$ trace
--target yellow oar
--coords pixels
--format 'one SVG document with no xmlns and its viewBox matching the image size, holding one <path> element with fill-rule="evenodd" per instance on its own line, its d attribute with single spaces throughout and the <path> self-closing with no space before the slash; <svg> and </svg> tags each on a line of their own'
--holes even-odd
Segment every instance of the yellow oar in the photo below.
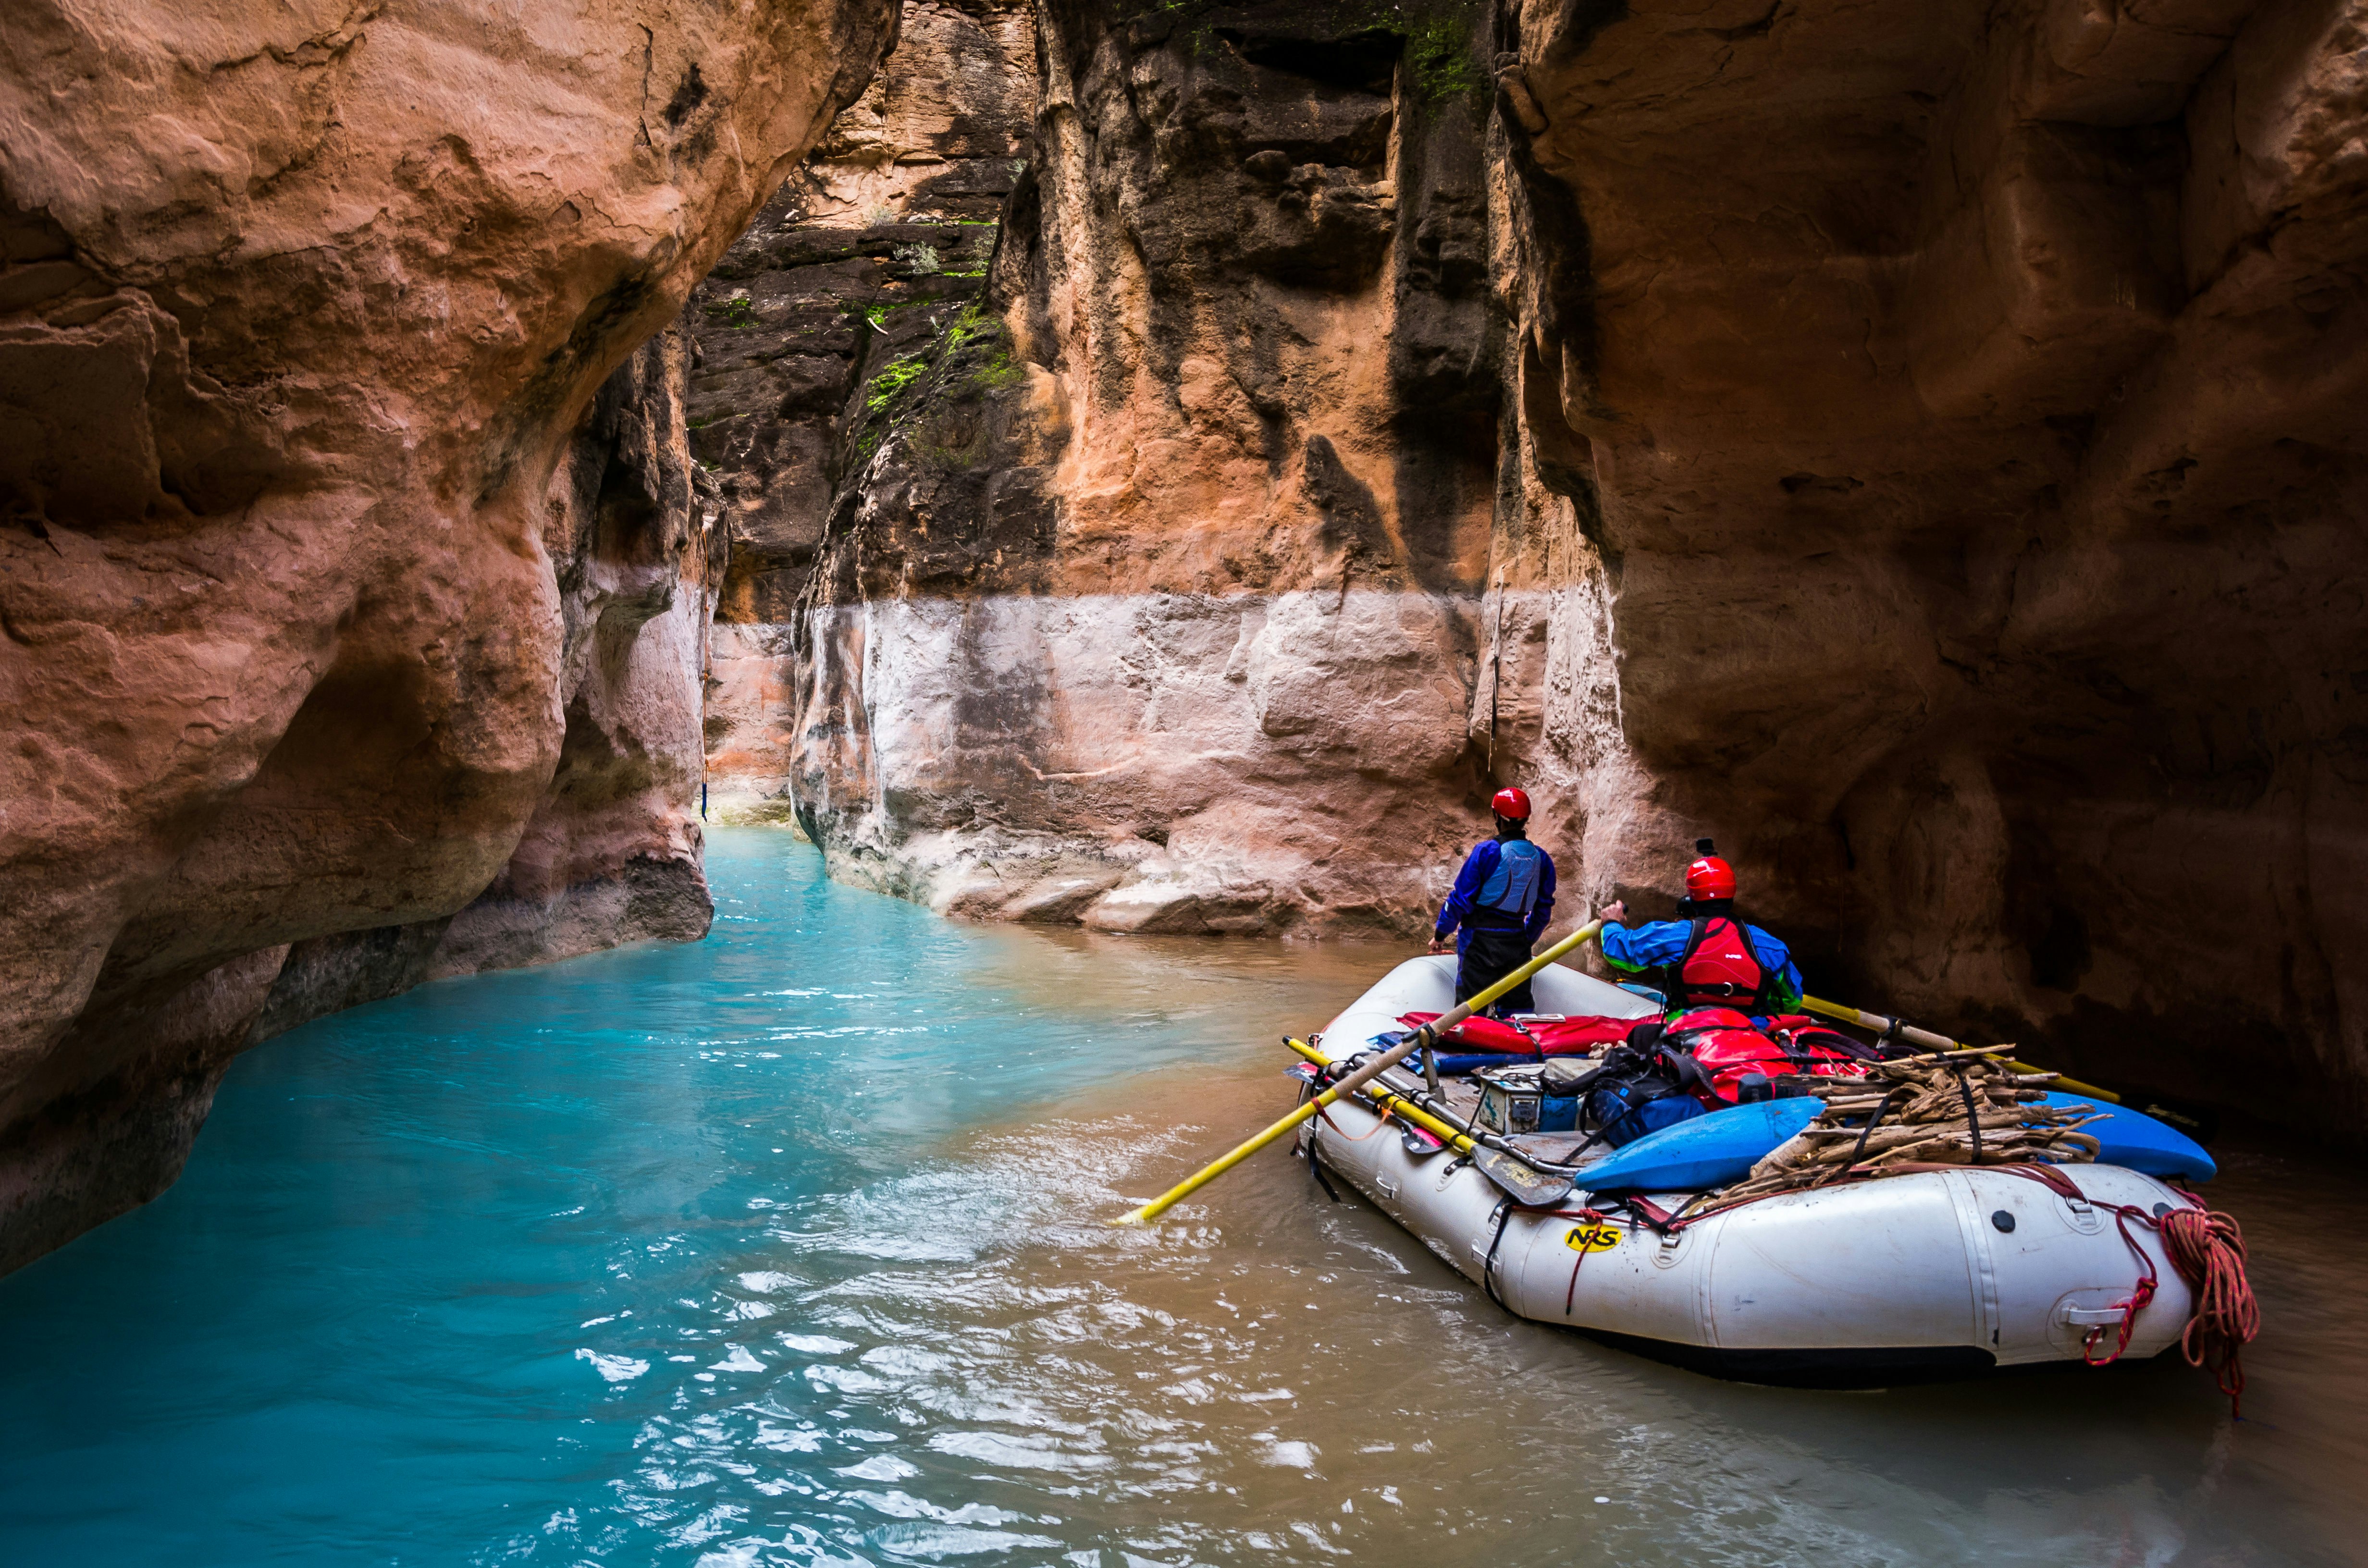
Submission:
<svg viewBox="0 0 2368 1568">
<path fill-rule="evenodd" d="M 1601 921 L 1591 922 L 1436 1020 L 1415 1030 L 1406 1039 L 1162 1195 L 1111 1223 L 1119 1225 L 1142 1225 L 1347 1095 L 1355 1093 L 1372 1079 L 1491 1004 L 1559 958 L 1574 950 L 1598 933 Z"/>
<path fill-rule="evenodd" d="M 1368 1084 L 1360 1092 L 1369 1099 L 1438 1137 L 1457 1153 L 1469 1153 L 1481 1147 L 1473 1138 L 1415 1104 L 1389 1091 Z M 1318 1050 L 1297 1039 L 1287 1039 L 1284 1043 L 1291 1049 L 1319 1066 L 1328 1064 L 1330 1059 Z"/>
<path fill-rule="evenodd" d="M 1891 1017 L 1804 995 L 1800 1006 L 1810 1011 L 1871 1030 L 1892 1035 L 1930 1051 L 1946 1051 L 1982 1049 L 1970 1047 L 1941 1035 L 1916 1028 Z M 2111 1091 L 2058 1074 L 2057 1081 L 2066 1091 L 2119 1104 L 2122 1097 Z M 2009 1060 L 2007 1065 L 2021 1073 L 2039 1073 L 2047 1071 Z"/>
</svg>

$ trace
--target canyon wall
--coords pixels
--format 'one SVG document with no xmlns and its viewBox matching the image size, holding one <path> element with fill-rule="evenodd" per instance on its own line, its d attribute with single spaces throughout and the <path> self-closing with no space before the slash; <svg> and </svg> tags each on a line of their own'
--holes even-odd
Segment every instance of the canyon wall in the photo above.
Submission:
<svg viewBox="0 0 2368 1568">
<path fill-rule="evenodd" d="M 790 550 L 750 558 L 740 660 L 710 684 L 759 795 L 787 798 L 839 873 L 961 913 L 1145 931 L 1417 930 L 1498 783 L 1528 787 L 1564 871 L 1566 924 L 1614 894 L 1662 907 L 1693 837 L 1712 833 L 1742 867 L 1750 909 L 1796 941 L 1818 989 L 2044 1052 L 2059 1063 L 2355 1138 L 2368 1109 L 2368 1022 L 2354 970 L 2363 824 L 2362 309 L 2368 181 L 2357 0 L 2031 0 L 1870 9 L 1819 3 L 1161 6 L 1039 0 L 1033 137 L 976 310 L 932 309 L 857 352 L 814 402 Z"/>
<path fill-rule="evenodd" d="M 838 872 L 957 912 L 1135 931 L 1258 932 L 1409 926 L 1469 831 L 1487 752 L 1469 733 L 1499 467 L 1501 330 L 1487 298 L 1486 83 L 1448 23 L 1435 73 L 1405 67 L 1406 40 L 1350 6 L 1179 8 L 1122 18 L 1101 8 L 1037 6 L 1034 149 L 1009 200 L 980 308 L 929 313 L 919 336 L 883 335 L 860 366 L 867 394 L 834 415 L 842 466 L 795 614 L 773 640 L 788 665 L 787 794 Z"/>
<path fill-rule="evenodd" d="M 885 0 L 806 0 L 742 12 L 596 0 L 505 21 L 468 7 L 33 3 L 0 15 L 0 1268 L 161 1189 L 242 1044 L 426 977 L 705 929 L 694 794 L 704 767 L 723 815 L 794 816 L 841 874 L 964 915 L 1173 932 L 1418 931 L 1497 784 L 1531 789 L 1575 919 L 1614 892 L 1656 903 L 1700 832 L 1739 861 L 1751 909 L 1797 941 L 1817 986 L 2123 1078 L 2356 1139 L 2368 1102 L 2362 949 L 2368 472 L 2368 25 L 2364 0 L 2051 0 L 1846 7 L 1822 0 L 1133 6 L 1116 0 L 913 0 L 899 18 Z"/>
<path fill-rule="evenodd" d="M 982 290 L 1002 211 L 1029 153 L 1037 65 L 1032 12 L 1025 0 L 907 0 L 894 54 L 696 292 L 682 320 L 698 357 L 690 390 L 696 455 L 725 499 L 730 557 L 712 642 L 706 720 L 712 820 L 794 822 L 788 787 L 793 747 L 791 623 L 837 490 L 854 476 L 856 427 Z"/>
<path fill-rule="evenodd" d="M 689 343 L 671 326 L 635 351 L 600 387 L 550 482 L 538 533 L 552 564 L 560 600 L 556 699 L 564 722 L 556 763 L 506 865 L 458 915 L 304 937 L 291 946 L 245 1043 L 253 1044 L 328 1012 L 397 994 L 424 980 L 554 960 L 637 940 L 691 940 L 704 935 L 713 914 L 700 865 L 701 703 L 707 627 L 726 560 L 714 485 L 689 457 L 686 407 Z"/>
<path fill-rule="evenodd" d="M 552 956 L 632 936 L 696 936 L 708 920 L 692 806 L 703 629 L 722 569 L 721 495 L 697 494 L 683 407 L 689 344 L 656 334 L 894 41 L 894 11 L 878 0 L 799 0 L 729 17 L 697 6 L 592 0 L 508 17 L 440 0 L 401 6 L 27 3 L 0 14 L 0 1270 L 158 1192 L 176 1174 L 230 1055 L 259 1035 L 433 973 Z"/>
<path fill-rule="evenodd" d="M 1624 752 L 1610 768 L 1548 769 L 1615 813 L 1588 833 L 1589 882 L 1633 894 L 1668 878 L 1676 844 L 1698 826 L 1737 852 L 1750 903 L 1807 948 L 1818 981 L 1990 1038 L 2041 1039 L 2050 1061 L 2356 1139 L 2368 1122 L 2368 6 L 2323 0 L 2082 0 L 1888 9 L 1737 4 L 1505 8 L 1495 40 L 1517 253 L 1508 289 L 1531 445 L 1604 561 Z M 1543 726 L 1572 722 L 1549 692 Z"/>
</svg>

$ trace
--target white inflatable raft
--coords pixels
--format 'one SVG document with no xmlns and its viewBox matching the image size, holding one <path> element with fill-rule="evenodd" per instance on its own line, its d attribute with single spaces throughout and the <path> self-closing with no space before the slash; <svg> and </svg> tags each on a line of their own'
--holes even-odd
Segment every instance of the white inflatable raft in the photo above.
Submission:
<svg viewBox="0 0 2368 1568">
<path fill-rule="evenodd" d="M 2152 1176 L 2105 1164 L 2064 1167 L 2090 1203 L 2076 1203 L 2025 1177 L 1978 1168 L 1907 1175 L 1770 1198 L 1713 1214 L 1665 1237 L 1621 1214 L 1596 1225 L 1575 1214 L 1590 1201 L 1583 1165 L 1572 1195 L 1550 1210 L 1522 1209 L 1465 1157 L 1445 1149 L 1419 1154 L 1364 1100 L 1345 1100 L 1308 1128 L 1323 1169 L 1340 1177 L 1512 1312 L 1705 1372 L 1759 1382 L 1857 1388 L 1970 1375 L 1995 1368 L 2078 1360 L 2092 1327 L 2113 1343 L 2140 1270 L 2130 1244 L 2146 1249 L 2157 1281 L 2155 1298 L 2136 1314 L 2125 1358 L 2149 1358 L 2174 1344 L 2193 1309 L 2190 1292 L 2150 1227 L 2129 1225 L 2130 1241 L 2103 1205 L 2182 1206 L 2190 1200 Z M 1455 960 L 1442 955 L 1404 962 L 1335 1019 L 1315 1044 L 1333 1062 L 1362 1052 L 1408 1012 L 1440 1013 L 1452 1006 Z M 1655 1009 L 1637 995 L 1557 965 L 1532 982 L 1539 1012 L 1644 1017 Z M 1576 1141 L 1563 1132 L 1517 1136 L 1507 1142 L 1554 1158 Z M 1404 1094 L 1420 1088 L 1419 1074 L 1398 1067 L 1380 1082 Z M 1664 1210 L 1677 1210 L 1690 1193 L 1645 1194 Z"/>
</svg>

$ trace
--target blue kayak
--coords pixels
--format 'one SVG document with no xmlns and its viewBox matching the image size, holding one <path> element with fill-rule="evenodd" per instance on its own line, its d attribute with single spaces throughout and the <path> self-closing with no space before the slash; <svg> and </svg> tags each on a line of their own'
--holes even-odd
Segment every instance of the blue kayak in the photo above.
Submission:
<svg viewBox="0 0 2368 1568">
<path fill-rule="evenodd" d="M 1741 1181 L 1759 1161 L 1809 1123 L 1823 1108 L 1823 1101 L 1811 1097 L 1793 1097 L 1725 1108 L 1646 1134 L 1579 1175 L 1577 1185 L 1587 1191 L 1697 1191 Z M 2104 1115 L 2079 1131 L 2100 1141 L 2096 1163 L 2117 1165 L 2150 1176 L 2207 1181 L 2216 1174 L 2216 1165 L 2199 1144 L 2159 1120 L 2123 1107 L 2051 1092 L 2045 1103 L 2094 1109 Z"/>
<path fill-rule="evenodd" d="M 2216 1174 L 2216 1164 L 2203 1147 L 2175 1129 L 2156 1119 L 2123 1107 L 2053 1091 L 2044 1097 L 2053 1106 L 2083 1108 L 2103 1113 L 2103 1118 L 2078 1130 L 2101 1142 L 2096 1163 L 2114 1165 L 2158 1177 L 2177 1177 L 2198 1182 L 2211 1180 Z"/>
<path fill-rule="evenodd" d="M 1759 1160 L 1805 1127 L 1824 1108 L 1822 1100 L 1803 1096 L 1733 1107 L 1682 1121 L 1640 1137 L 1598 1165 L 1580 1172 L 1576 1185 L 1589 1191 L 1694 1191 L 1740 1181 Z"/>
</svg>

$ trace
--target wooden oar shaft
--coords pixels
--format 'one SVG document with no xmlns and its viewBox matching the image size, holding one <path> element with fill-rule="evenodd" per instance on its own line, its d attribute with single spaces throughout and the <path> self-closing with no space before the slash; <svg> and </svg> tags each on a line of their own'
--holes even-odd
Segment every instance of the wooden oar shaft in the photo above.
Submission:
<svg viewBox="0 0 2368 1568">
<path fill-rule="evenodd" d="M 1881 1033 L 1886 1033 L 1932 1051 L 1979 1051 L 1944 1036 L 1907 1025 L 1897 1019 L 1805 995 L 1802 996 L 1800 1005 L 1808 1011 Z M 2056 1074 L 2056 1081 L 2067 1091 L 2120 1104 L 2120 1096 L 2112 1092 Z M 2045 1071 L 2011 1060 L 2006 1064 L 2020 1073 L 2038 1073 Z"/>
<path fill-rule="evenodd" d="M 1800 1003 L 1806 1010 L 1881 1033 L 1887 1033 L 1929 1051 L 1946 1051 L 1971 1049 L 1947 1037 L 1910 1026 L 1899 1020 L 1850 1006 L 1804 995 Z"/>
<path fill-rule="evenodd" d="M 1593 921 L 1432 1022 L 1420 1027 L 1393 1047 L 1157 1198 L 1114 1221 L 1118 1225 L 1142 1225 L 1347 1095 L 1355 1093 L 1374 1077 L 1490 1005 L 1559 958 L 1581 946 L 1600 930 L 1600 921 Z"/>
</svg>

